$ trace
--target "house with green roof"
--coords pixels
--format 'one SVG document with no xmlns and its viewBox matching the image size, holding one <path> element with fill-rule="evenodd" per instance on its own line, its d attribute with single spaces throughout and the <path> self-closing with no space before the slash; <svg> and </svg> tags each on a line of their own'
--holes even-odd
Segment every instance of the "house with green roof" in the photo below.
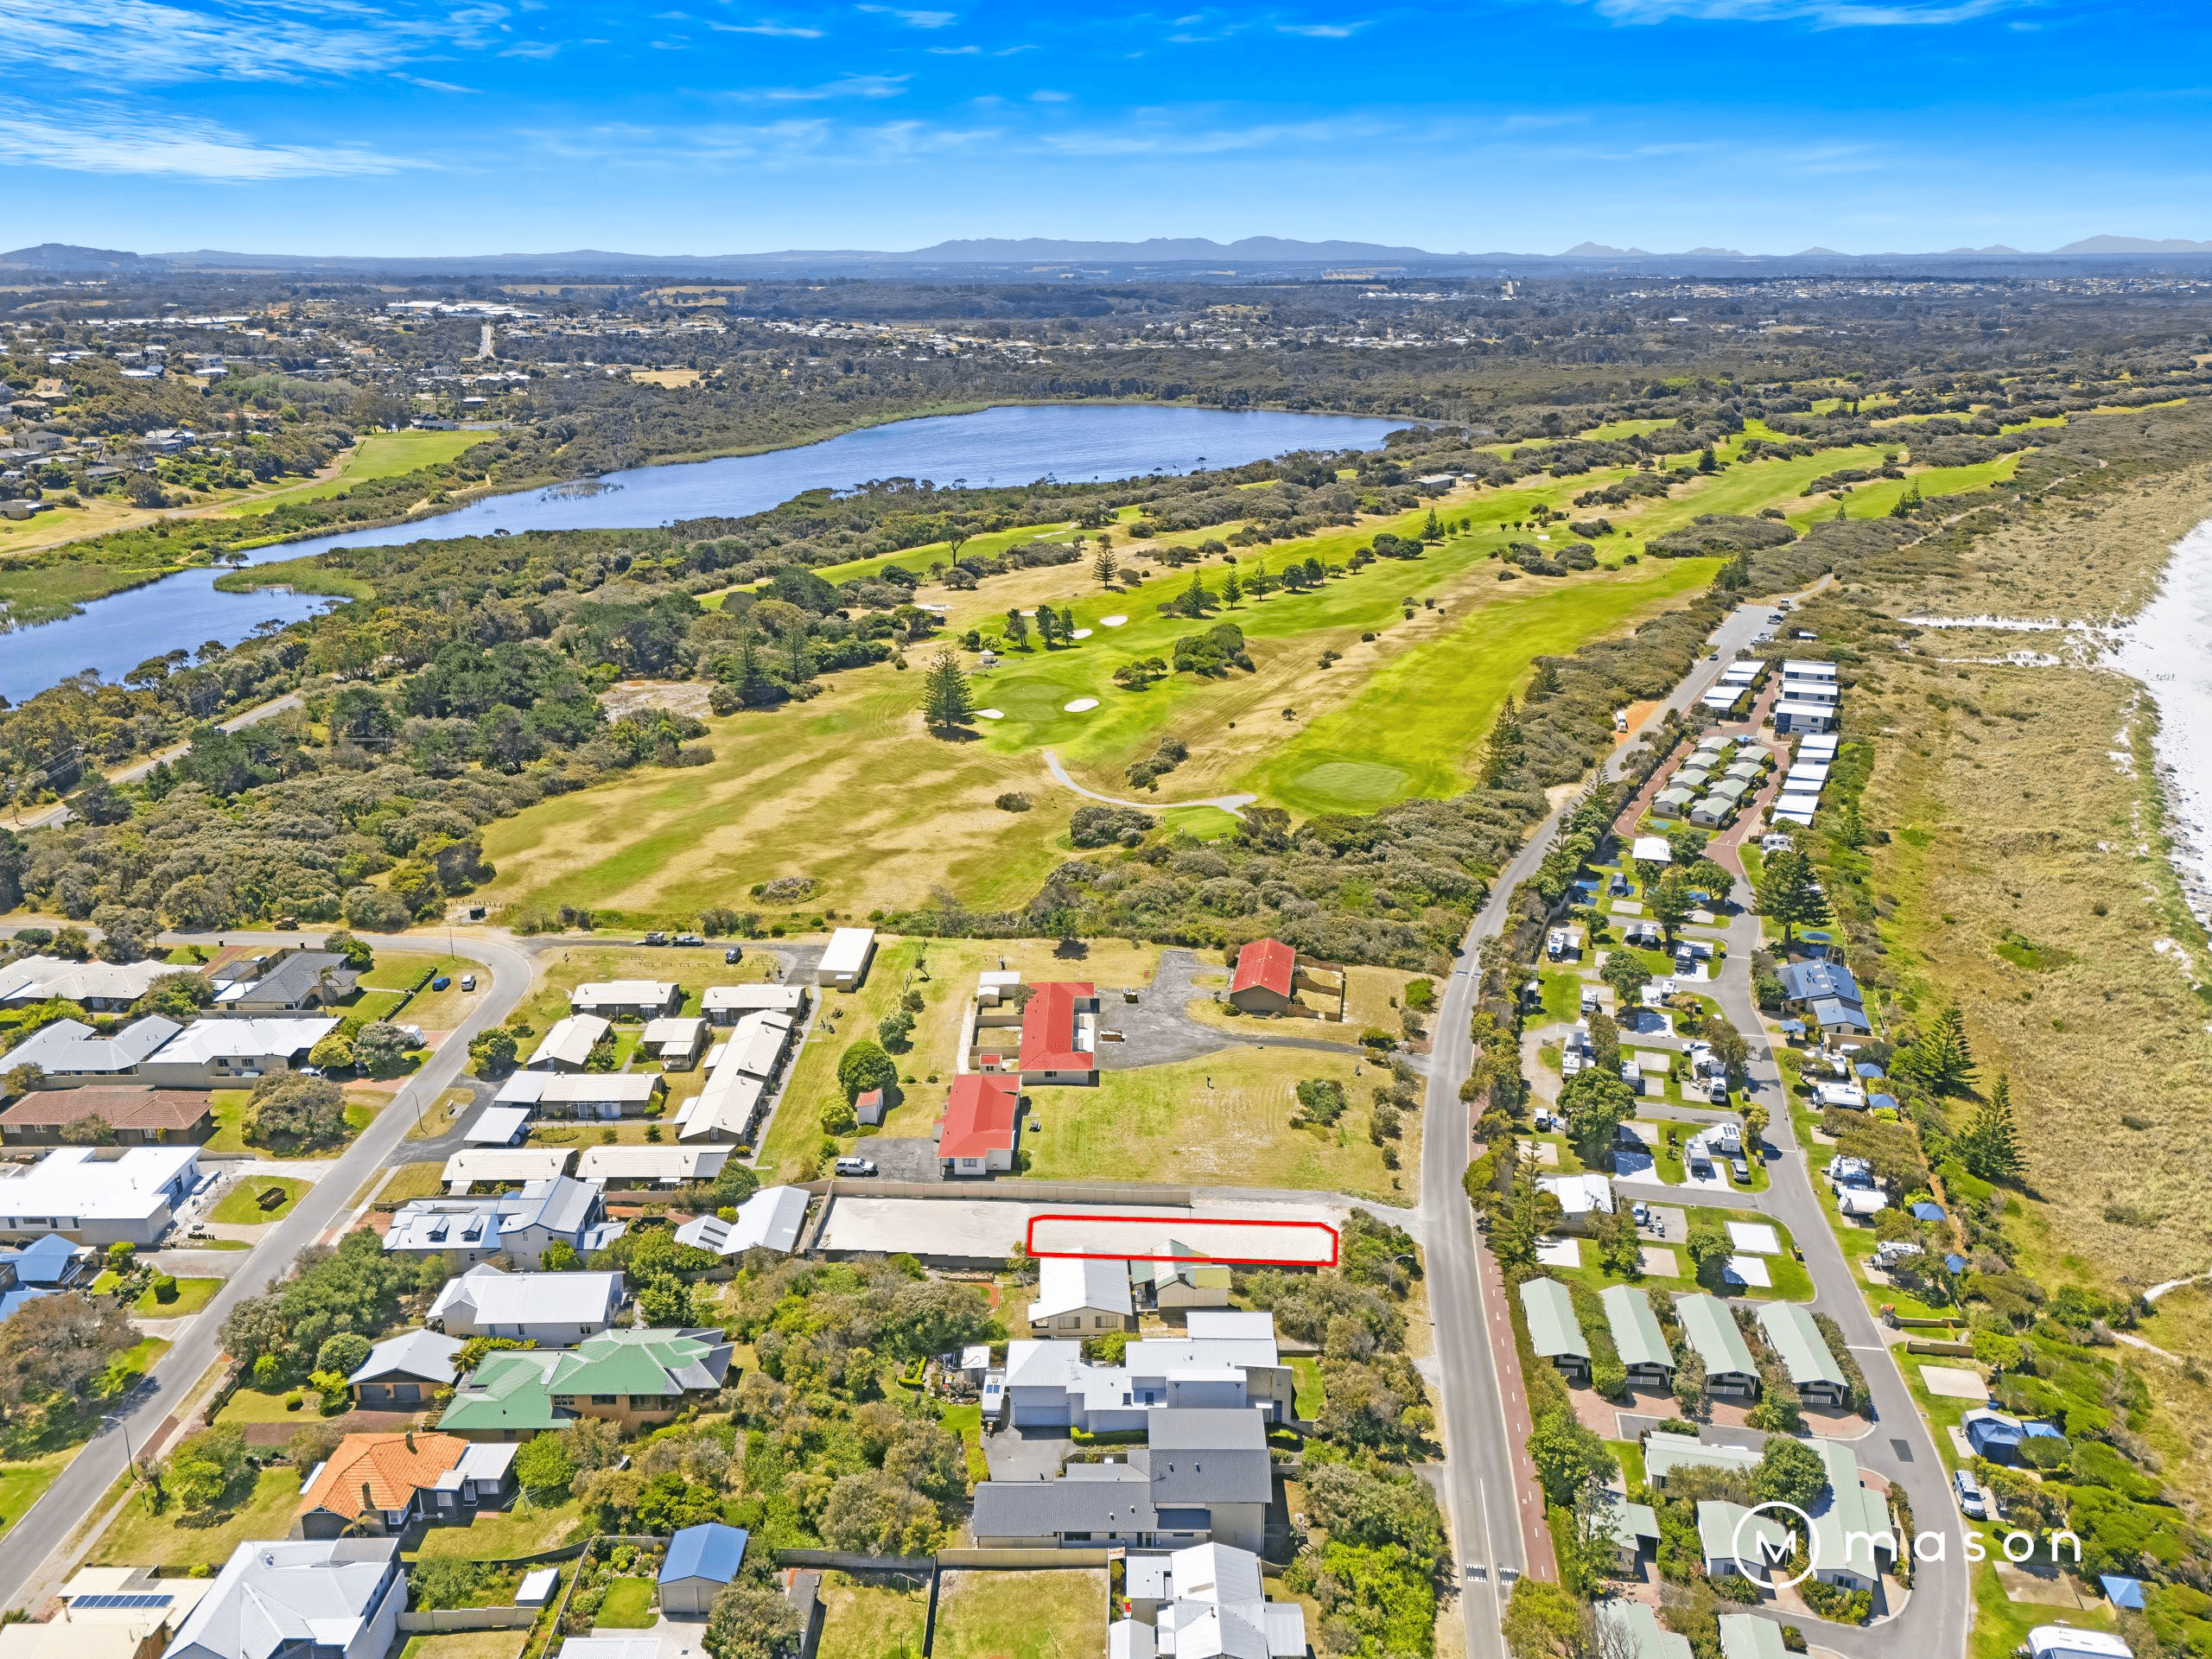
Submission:
<svg viewBox="0 0 2212 1659">
<path fill-rule="evenodd" d="M 1624 1653 L 1626 1659 L 1692 1659 L 1693 1649 L 1688 1638 L 1659 1624 L 1656 1611 L 1648 1605 L 1623 1599 L 1611 1599 L 1596 1604 L 1592 1611 L 1601 1631 L 1601 1649 L 1608 1653 Z"/>
<path fill-rule="evenodd" d="M 1677 1296 L 1675 1305 L 1686 1340 L 1705 1366 L 1708 1394 L 1756 1398 L 1761 1383 L 1758 1368 L 1728 1305 L 1711 1294 L 1698 1293 Z"/>
<path fill-rule="evenodd" d="M 1792 1539 L 1789 1530 L 1770 1513 L 1720 1500 L 1704 1500 L 1695 1506 L 1700 1551 L 1708 1579 L 1734 1574 L 1764 1588 L 1768 1586 L 1791 1554 Z"/>
<path fill-rule="evenodd" d="M 1770 1302 L 1760 1306 L 1756 1316 L 1767 1346 L 1777 1355 L 1805 1406 L 1841 1407 L 1850 1399 L 1849 1381 L 1809 1310 L 1797 1304 Z"/>
<path fill-rule="evenodd" d="M 1721 1614 L 1717 1618 L 1722 1659 L 1789 1659 L 1789 1651 L 1777 1623 L 1753 1614 Z"/>
<path fill-rule="evenodd" d="M 1811 1512 L 1811 1558 L 1815 1579 L 1849 1592 L 1871 1591 L 1878 1581 L 1883 1554 L 1894 1560 L 1898 1545 L 1886 1497 L 1863 1486 L 1855 1454 L 1847 1447 L 1824 1440 L 1812 1442 L 1827 1472 L 1827 1491 Z"/>
<path fill-rule="evenodd" d="M 459 1386 L 438 1426 L 442 1431 L 480 1441 L 524 1440 L 585 1415 L 602 1418 L 628 1432 L 667 1421 L 688 1403 L 709 1399 L 721 1390 L 733 1351 L 724 1331 L 623 1327 L 596 1333 L 572 1349 L 499 1351 L 489 1354 Z"/>
<path fill-rule="evenodd" d="M 1580 1327 L 1567 1287 L 1546 1276 L 1526 1280 L 1520 1287 L 1520 1295 L 1534 1352 L 1548 1360 L 1573 1382 L 1586 1382 L 1590 1374 L 1590 1351 Z"/>
<path fill-rule="evenodd" d="M 1711 1468 L 1747 1475 L 1759 1465 L 1761 1455 L 1758 1451 L 1731 1446 L 1703 1443 L 1694 1437 L 1673 1432 L 1648 1432 L 1643 1440 L 1647 1479 L 1655 1489 L 1663 1491 L 1670 1476 L 1680 1468 Z"/>
<path fill-rule="evenodd" d="M 1618 1285 L 1605 1288 L 1599 1296 L 1611 1333 L 1631 1386 L 1669 1389 L 1676 1367 L 1675 1357 L 1644 1291 L 1630 1286 Z"/>
</svg>

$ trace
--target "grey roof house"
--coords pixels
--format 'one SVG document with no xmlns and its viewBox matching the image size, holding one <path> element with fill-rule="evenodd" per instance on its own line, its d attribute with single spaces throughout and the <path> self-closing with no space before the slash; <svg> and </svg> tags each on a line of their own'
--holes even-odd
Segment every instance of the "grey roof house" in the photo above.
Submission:
<svg viewBox="0 0 2212 1659">
<path fill-rule="evenodd" d="M 208 1591 L 180 1626 L 164 1659 L 375 1659 L 391 1648 L 408 1592 L 397 1537 L 249 1541 L 238 1546 Z"/>
</svg>

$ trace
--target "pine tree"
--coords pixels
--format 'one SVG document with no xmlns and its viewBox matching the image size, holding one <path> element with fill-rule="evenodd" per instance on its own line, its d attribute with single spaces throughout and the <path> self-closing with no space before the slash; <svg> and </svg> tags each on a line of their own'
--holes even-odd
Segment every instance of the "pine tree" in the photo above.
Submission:
<svg viewBox="0 0 2212 1659">
<path fill-rule="evenodd" d="M 1185 614 L 1194 619 L 1203 618 L 1211 604 L 1211 596 L 1205 586 L 1201 574 L 1194 571 L 1190 586 L 1182 597 L 1181 607 Z"/>
<path fill-rule="evenodd" d="M 965 724 L 975 716 L 975 706 L 968 679 L 950 650 L 943 650 L 932 658 L 925 678 L 923 709 L 926 723 L 933 729 L 947 733 Z"/>
<path fill-rule="evenodd" d="M 1102 536 L 1102 545 L 1093 563 L 1094 576 L 1102 586 L 1111 586 L 1118 573 L 1118 567 L 1109 548 L 1103 544 L 1104 539 Z"/>
<path fill-rule="evenodd" d="M 1231 607 L 1235 607 L 1242 599 L 1243 589 L 1236 570 L 1233 567 L 1226 572 L 1220 591 L 1223 601 Z"/>
<path fill-rule="evenodd" d="M 1058 615 L 1060 636 L 1065 642 L 1073 644 L 1075 636 L 1075 620 L 1071 607 L 1064 607 Z"/>
<path fill-rule="evenodd" d="M 1027 620 L 1018 608 L 1010 608 L 1007 613 L 1006 637 L 1010 646 L 1027 650 L 1029 628 Z"/>
<path fill-rule="evenodd" d="M 2012 1101 L 2008 1077 L 1999 1077 L 1990 1097 L 1978 1110 L 1961 1139 L 1961 1152 L 1969 1172 L 1986 1180 L 2017 1182 L 2024 1172 L 2025 1160 L 2020 1146 L 2017 1122 Z"/>
<path fill-rule="evenodd" d="M 1255 598 L 1264 598 L 1276 585 L 1275 581 L 1268 573 L 1263 561 L 1255 566 L 1247 585 L 1249 592 Z"/>
<path fill-rule="evenodd" d="M 1777 854 L 1767 861 L 1756 893 L 1759 912 L 1783 925 L 1785 945 L 1789 942 L 1797 925 L 1816 926 L 1829 919 L 1828 906 L 1816 881 L 1810 858 L 1795 850 Z"/>
<path fill-rule="evenodd" d="M 1421 534 L 1421 540 L 1429 543 L 1440 542 L 1444 539 L 1444 530 L 1433 506 L 1428 512 Z"/>
<path fill-rule="evenodd" d="M 1934 1030 L 1922 1038 L 1917 1045 L 1919 1076 L 1931 1092 L 1942 1096 L 1965 1093 L 1974 1076 L 1974 1065 L 1960 1007 L 1954 1003 L 1946 1005 L 1940 1013 Z"/>
</svg>

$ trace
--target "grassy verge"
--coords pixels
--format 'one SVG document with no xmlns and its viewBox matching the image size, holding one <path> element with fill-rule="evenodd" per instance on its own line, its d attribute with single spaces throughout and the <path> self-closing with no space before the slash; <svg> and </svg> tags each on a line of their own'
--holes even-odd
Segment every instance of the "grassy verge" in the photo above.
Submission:
<svg viewBox="0 0 2212 1659">
<path fill-rule="evenodd" d="M 167 1302 L 158 1301 L 149 1288 L 133 1303 L 134 1311 L 142 1316 L 157 1319 L 175 1319 L 197 1313 L 207 1305 L 226 1282 L 219 1278 L 188 1278 L 177 1280 L 175 1299 Z"/>
<path fill-rule="evenodd" d="M 228 1224 L 249 1225 L 276 1221 L 290 1212 L 311 1183 L 297 1178 L 251 1175 L 244 1178 L 217 1204 L 212 1213 L 213 1221 Z M 265 1209 L 260 1201 L 263 1193 L 277 1189 L 285 1194 L 282 1202 Z"/>
<path fill-rule="evenodd" d="M 77 1455 L 74 1448 L 50 1452 L 35 1459 L 0 1462 L 0 1527 L 11 1526 L 27 1513 L 58 1477 L 61 1470 Z"/>
</svg>

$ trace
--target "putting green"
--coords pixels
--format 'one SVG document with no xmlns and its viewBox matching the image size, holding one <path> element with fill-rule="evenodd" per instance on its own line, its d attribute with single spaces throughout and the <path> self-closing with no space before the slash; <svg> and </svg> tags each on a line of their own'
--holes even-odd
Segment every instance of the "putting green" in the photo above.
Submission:
<svg viewBox="0 0 2212 1659">
<path fill-rule="evenodd" d="M 1302 797 L 1313 802 L 1334 798 L 1350 807 L 1372 807 L 1395 799 L 1411 780 L 1411 774 L 1400 768 L 1370 761 L 1334 760 L 1315 766 L 1298 775 L 1294 783 Z"/>
</svg>

